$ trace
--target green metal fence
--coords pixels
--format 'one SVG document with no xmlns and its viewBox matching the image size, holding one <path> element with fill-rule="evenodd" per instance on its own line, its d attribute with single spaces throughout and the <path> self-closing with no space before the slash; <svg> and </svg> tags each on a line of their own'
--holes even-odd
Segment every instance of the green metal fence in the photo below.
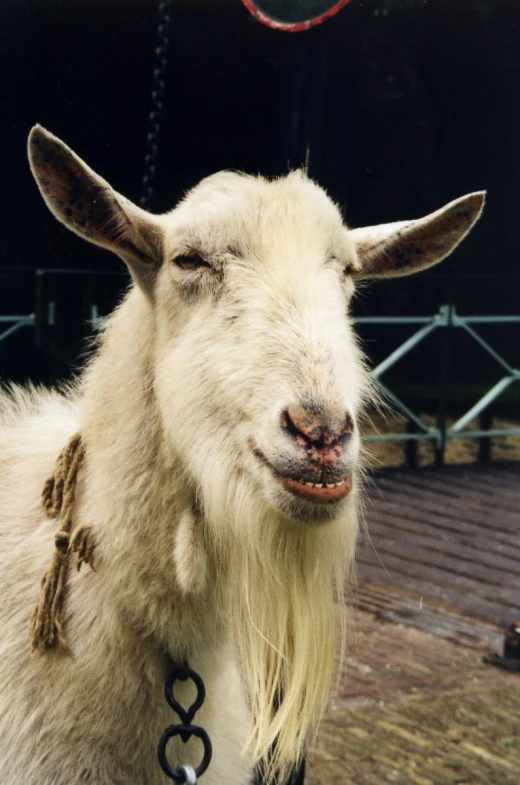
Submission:
<svg viewBox="0 0 520 785">
<path fill-rule="evenodd" d="M 0 342 L 5 340 L 16 332 L 24 327 L 34 327 L 35 323 L 35 313 L 25 315 L 8 315 L 0 316 L 0 325 L 9 325 L 0 332 Z"/>
<path fill-rule="evenodd" d="M 476 329 L 479 325 L 520 325 L 520 316 L 511 315 L 461 316 L 453 305 L 442 305 L 434 316 L 372 316 L 360 317 L 355 320 L 357 325 L 403 326 L 420 327 L 372 369 L 372 374 L 384 395 L 407 420 L 408 428 L 407 433 L 387 433 L 364 436 L 366 442 L 398 441 L 416 444 L 420 441 L 429 441 L 434 447 L 437 464 L 442 463 L 447 442 L 452 439 L 468 438 L 488 441 L 494 437 L 520 436 L 520 427 L 504 428 L 468 428 L 469 424 L 484 414 L 504 393 L 509 387 L 520 380 L 520 370 L 512 366 Z M 443 356 L 437 392 L 437 411 L 435 425 L 429 425 L 383 381 L 384 375 L 432 333 L 443 329 L 445 338 L 441 352 Z M 449 349 L 453 330 L 464 330 L 502 369 L 503 376 L 461 415 L 454 423 L 448 425 L 447 412 L 451 398 Z M 11 315 L 0 316 L 0 344 L 25 327 L 35 328 L 43 322 L 52 326 L 55 312 L 55 303 L 50 301 L 45 304 L 45 314 Z M 97 330 L 102 322 L 96 304 L 90 304 L 88 323 L 91 330 Z"/>
<path fill-rule="evenodd" d="M 379 434 L 366 436 L 365 440 L 369 442 L 394 441 L 417 441 L 424 440 L 432 442 L 436 452 L 438 464 L 442 462 L 447 440 L 460 438 L 487 439 L 494 437 L 520 435 L 520 428 L 498 428 L 470 429 L 466 427 L 492 405 L 514 383 L 520 380 L 520 370 L 515 368 L 477 332 L 473 325 L 501 325 L 520 324 L 520 316 L 495 315 L 483 316 L 461 316 L 453 305 L 442 305 L 436 315 L 428 317 L 382 317 L 369 316 L 356 319 L 356 324 L 400 325 L 423 325 L 403 342 L 372 370 L 372 375 L 388 400 L 405 416 L 417 432 Z M 504 372 L 503 377 L 449 427 L 447 423 L 447 407 L 450 399 L 449 358 L 445 357 L 438 393 L 438 412 L 435 426 L 430 426 L 382 381 L 382 376 L 434 331 L 462 329 L 475 341 L 497 362 Z"/>
</svg>

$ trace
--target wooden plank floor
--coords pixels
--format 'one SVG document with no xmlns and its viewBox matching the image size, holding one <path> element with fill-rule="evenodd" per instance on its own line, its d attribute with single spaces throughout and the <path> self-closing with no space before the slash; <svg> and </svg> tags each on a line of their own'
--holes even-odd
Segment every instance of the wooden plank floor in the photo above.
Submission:
<svg viewBox="0 0 520 785">
<path fill-rule="evenodd" d="M 366 525 L 358 555 L 358 606 L 373 611 L 384 608 L 386 619 L 397 613 L 398 620 L 424 627 L 425 613 L 433 607 L 437 618 L 441 607 L 449 607 L 455 618 L 458 610 L 466 616 L 502 626 L 520 619 L 520 462 L 514 463 L 413 469 L 385 470 L 376 474 L 369 485 L 366 503 Z"/>
<path fill-rule="evenodd" d="M 518 785 L 520 766 L 520 730 L 518 716 L 520 697 L 520 675 L 493 668 L 482 662 L 482 654 L 495 647 L 489 637 L 493 630 L 486 622 L 466 620 L 467 627 L 479 635 L 461 646 L 410 626 L 392 623 L 355 609 L 352 613 L 347 659 L 338 689 L 327 709 L 317 741 L 310 752 L 305 781 L 306 785 L 383 785 L 390 782 L 399 785 Z"/>
</svg>

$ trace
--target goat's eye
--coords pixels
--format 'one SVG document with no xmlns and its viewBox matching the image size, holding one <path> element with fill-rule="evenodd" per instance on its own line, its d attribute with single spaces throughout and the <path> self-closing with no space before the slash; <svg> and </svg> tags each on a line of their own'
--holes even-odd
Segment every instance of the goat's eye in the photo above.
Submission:
<svg viewBox="0 0 520 785">
<path fill-rule="evenodd" d="M 202 268 L 206 268 L 211 269 L 211 267 L 199 254 L 187 254 L 178 256 L 173 259 L 173 263 L 180 268 L 184 270 L 194 270 Z"/>
</svg>

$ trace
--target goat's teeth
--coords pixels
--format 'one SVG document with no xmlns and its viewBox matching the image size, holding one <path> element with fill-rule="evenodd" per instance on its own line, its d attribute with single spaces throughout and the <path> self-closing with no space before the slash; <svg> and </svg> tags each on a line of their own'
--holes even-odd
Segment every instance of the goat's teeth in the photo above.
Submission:
<svg viewBox="0 0 520 785">
<path fill-rule="evenodd" d="M 345 484 L 346 480 L 342 480 L 338 482 L 334 483 L 314 483 L 301 480 L 300 483 L 308 487 L 317 488 L 334 488 L 342 486 Z"/>
</svg>

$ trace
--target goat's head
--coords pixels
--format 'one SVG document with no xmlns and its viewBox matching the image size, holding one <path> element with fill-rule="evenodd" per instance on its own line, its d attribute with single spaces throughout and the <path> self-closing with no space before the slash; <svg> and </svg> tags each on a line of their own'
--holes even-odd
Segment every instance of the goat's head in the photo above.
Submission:
<svg viewBox="0 0 520 785">
<path fill-rule="evenodd" d="M 118 194 L 57 138 L 37 126 L 30 135 L 29 152 L 32 169 L 44 198 L 56 217 L 79 235 L 116 253 L 127 263 L 137 284 L 152 303 L 157 333 L 156 390 L 165 427 L 196 483 L 222 473 L 222 466 L 245 475 L 270 507 L 291 518 L 318 521 L 335 517 L 348 500 L 356 474 L 359 446 L 358 416 L 369 388 L 348 315 L 348 307 L 357 279 L 411 274 L 434 264 L 450 253 L 478 219 L 484 199 L 483 193 L 473 193 L 420 220 L 352 230 L 345 228 L 338 209 L 320 188 L 299 171 L 274 181 L 227 172 L 204 179 L 171 213 L 153 217 Z"/>
<path fill-rule="evenodd" d="M 59 140 L 37 126 L 30 135 L 29 152 L 32 169 L 44 198 L 56 217 L 79 235 L 116 253 L 127 263 L 148 313 L 143 329 L 153 330 L 154 393 L 168 442 L 219 546 L 215 551 L 227 574 L 225 607 L 249 693 L 252 723 L 248 745 L 254 760 L 269 758 L 270 772 L 285 771 L 300 756 L 326 704 L 335 657 L 337 620 L 342 617 L 342 586 L 353 555 L 357 526 L 355 507 L 359 444 L 358 418 L 371 389 L 348 317 L 348 306 L 358 279 L 412 274 L 438 262 L 452 251 L 480 216 L 484 193 L 469 194 L 421 220 L 355 230 L 346 229 L 337 208 L 320 188 L 298 171 L 276 181 L 224 172 L 202 181 L 172 213 L 153 217 L 118 194 Z"/>
</svg>

